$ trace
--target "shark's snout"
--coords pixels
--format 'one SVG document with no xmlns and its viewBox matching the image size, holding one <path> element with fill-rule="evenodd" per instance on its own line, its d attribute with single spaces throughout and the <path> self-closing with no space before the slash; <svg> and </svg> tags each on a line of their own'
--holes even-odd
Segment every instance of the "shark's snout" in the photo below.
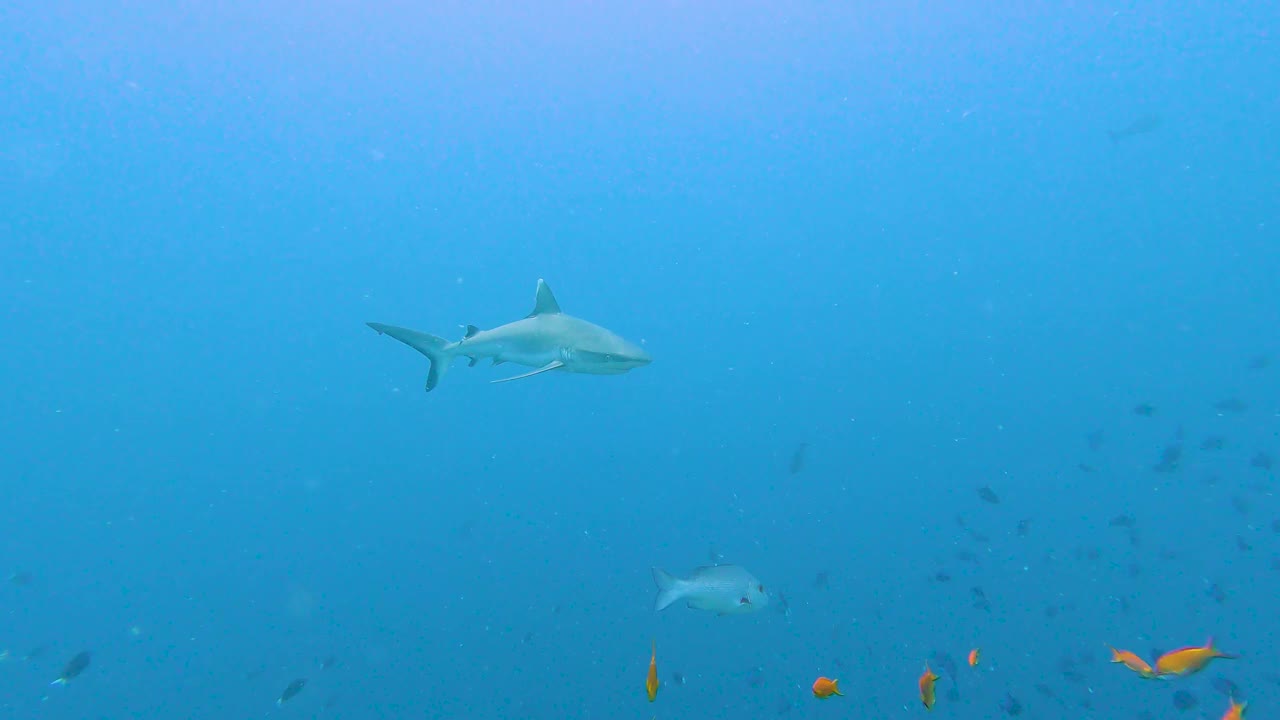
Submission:
<svg viewBox="0 0 1280 720">
<path fill-rule="evenodd" d="M 652 363 L 653 359 L 651 355 L 641 348 L 633 345 L 628 350 L 626 357 L 626 361 L 633 367 L 641 367 Z"/>
</svg>

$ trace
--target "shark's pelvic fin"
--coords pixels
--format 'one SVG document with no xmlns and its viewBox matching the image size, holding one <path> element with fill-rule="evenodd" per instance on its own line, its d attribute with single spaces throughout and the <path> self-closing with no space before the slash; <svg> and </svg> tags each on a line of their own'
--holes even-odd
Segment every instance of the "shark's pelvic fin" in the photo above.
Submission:
<svg viewBox="0 0 1280 720">
<path fill-rule="evenodd" d="M 557 360 L 537 369 L 520 375 L 491 381 L 493 383 L 502 383 L 529 377 L 546 372 L 558 369 L 565 365 L 562 361 Z"/>
<path fill-rule="evenodd" d="M 379 333 L 388 335 L 414 348 L 430 359 L 430 367 L 425 388 L 428 393 L 437 386 L 454 358 L 454 349 L 456 345 L 436 336 L 405 328 L 371 322 L 367 325 Z"/>
<path fill-rule="evenodd" d="M 526 317 L 534 317 L 538 315 L 549 314 L 561 314 L 561 310 L 549 286 L 543 279 L 539 279 L 537 286 L 534 310 Z"/>
</svg>

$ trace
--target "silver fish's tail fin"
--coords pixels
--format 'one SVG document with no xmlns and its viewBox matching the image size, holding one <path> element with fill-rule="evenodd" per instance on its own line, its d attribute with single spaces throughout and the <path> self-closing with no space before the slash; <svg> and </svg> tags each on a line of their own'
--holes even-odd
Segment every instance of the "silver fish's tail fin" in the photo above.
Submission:
<svg viewBox="0 0 1280 720">
<path fill-rule="evenodd" d="M 385 334 L 410 346 L 429 358 L 430 367 L 425 388 L 428 392 L 436 387 L 447 371 L 453 361 L 458 343 L 452 343 L 439 337 L 405 328 L 370 322 L 368 326 L 380 334 Z"/>
<path fill-rule="evenodd" d="M 655 567 L 652 570 L 653 578 L 658 590 L 654 605 L 655 612 L 662 611 L 682 597 L 683 593 L 682 580 L 659 568 Z"/>
</svg>

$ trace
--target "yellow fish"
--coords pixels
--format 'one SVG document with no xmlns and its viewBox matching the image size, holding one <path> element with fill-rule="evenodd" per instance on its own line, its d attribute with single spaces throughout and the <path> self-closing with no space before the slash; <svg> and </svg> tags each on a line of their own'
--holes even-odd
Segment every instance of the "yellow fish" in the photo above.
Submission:
<svg viewBox="0 0 1280 720">
<path fill-rule="evenodd" d="M 830 698 L 832 695 L 843 696 L 839 690 L 838 685 L 838 680 L 831 679 L 824 677 L 819 677 L 812 686 L 812 691 L 815 697 L 822 699 Z"/>
<path fill-rule="evenodd" d="M 926 662 L 924 673 L 920 677 L 918 681 L 921 699 L 923 704 L 927 710 L 931 710 L 935 702 L 935 683 L 940 677 L 933 673 Z"/>
<path fill-rule="evenodd" d="M 1144 678 L 1149 679 L 1155 678 L 1158 675 L 1146 661 L 1134 653 L 1130 651 L 1111 648 L 1113 656 L 1111 662 L 1124 664 L 1128 668 L 1132 670 Z"/>
<path fill-rule="evenodd" d="M 975 667 L 978 665 L 980 658 L 980 648 L 973 648 L 968 655 L 968 663 L 971 667 Z"/>
<path fill-rule="evenodd" d="M 1211 636 L 1204 646 L 1180 648 L 1166 653 L 1158 658 L 1155 665 L 1155 671 L 1157 675 L 1163 676 L 1167 675 L 1186 676 L 1196 673 L 1206 667 L 1210 661 L 1216 658 L 1234 659 L 1238 656 L 1223 653 L 1213 645 L 1213 640 Z"/>
<path fill-rule="evenodd" d="M 1223 716 L 1221 720 L 1243 720 L 1247 703 L 1237 703 L 1234 698 L 1230 698 L 1230 707 Z"/>
<path fill-rule="evenodd" d="M 645 684 L 646 689 L 649 701 L 654 702 L 659 686 L 656 663 L 656 640 L 653 642 L 651 660 Z"/>
</svg>

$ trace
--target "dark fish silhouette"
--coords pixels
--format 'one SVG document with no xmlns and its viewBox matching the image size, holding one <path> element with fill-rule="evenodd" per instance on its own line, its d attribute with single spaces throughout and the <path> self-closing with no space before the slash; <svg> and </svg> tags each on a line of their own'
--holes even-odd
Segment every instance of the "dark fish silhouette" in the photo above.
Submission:
<svg viewBox="0 0 1280 720">
<path fill-rule="evenodd" d="M 990 486 L 984 486 L 977 489 L 977 493 L 982 500 L 991 504 L 1000 504 L 1000 499 L 996 493 L 992 490 Z"/>
<path fill-rule="evenodd" d="M 947 676 L 951 679 L 952 683 L 955 683 L 957 676 L 958 665 L 954 658 L 948 653 L 935 650 L 932 655 L 932 660 L 934 665 L 941 668 Z"/>
<path fill-rule="evenodd" d="M 1263 451 L 1259 451 L 1251 458 L 1250 465 L 1253 467 L 1268 471 L 1272 469 L 1273 465 L 1272 457 L 1267 453 Z"/>
<path fill-rule="evenodd" d="M 1152 468 L 1155 472 L 1168 473 L 1176 472 L 1180 466 L 1180 462 L 1183 452 L 1183 447 L 1181 443 L 1175 443 L 1164 448 L 1162 452 L 1160 460 Z"/>
<path fill-rule="evenodd" d="M 1140 403 L 1133 408 L 1133 412 L 1138 415 L 1146 417 L 1150 417 L 1154 415 L 1156 411 L 1155 407 L 1147 403 Z"/>
<path fill-rule="evenodd" d="M 1243 401 L 1235 397 L 1231 397 L 1216 402 L 1213 407 L 1222 412 L 1240 413 L 1248 410 L 1248 405 Z"/>
<path fill-rule="evenodd" d="M 1089 449 L 1096 452 L 1102 448 L 1106 441 L 1106 434 L 1101 430 L 1095 430 L 1086 435 L 1086 441 Z"/>
<path fill-rule="evenodd" d="M 32 573 L 23 570 L 19 570 L 12 573 L 8 576 L 8 580 L 11 584 L 19 586 L 27 586 L 33 581 L 34 577 Z"/>
<path fill-rule="evenodd" d="M 1263 354 L 1252 357 L 1248 365 L 1249 369 L 1254 370 L 1263 370 L 1270 366 L 1271 362 L 1270 356 Z"/>
<path fill-rule="evenodd" d="M 987 543 L 990 538 L 985 534 L 972 529 L 967 529 L 966 532 L 973 541 L 979 543 Z"/>
<path fill-rule="evenodd" d="M 50 684 L 53 685 L 66 685 L 69 681 L 78 676 L 89 666 L 91 659 L 91 653 L 88 651 L 82 651 L 73 657 L 65 666 L 60 676 Z"/>
<path fill-rule="evenodd" d="M 1132 515 L 1122 515 L 1114 516 L 1109 522 L 1109 526 L 1114 527 L 1118 527 L 1131 528 L 1135 526 L 1136 520 Z"/>
<path fill-rule="evenodd" d="M 1087 685 L 1087 676 L 1080 672 L 1072 669 L 1065 669 L 1061 671 L 1061 673 L 1064 679 L 1074 684 L 1081 685 Z"/>
<path fill-rule="evenodd" d="M 1006 693 L 1006 698 L 1001 704 L 1001 708 L 1010 716 L 1015 717 L 1021 715 L 1024 709 L 1022 703 L 1010 693 Z"/>
<path fill-rule="evenodd" d="M 1211 682 L 1212 687 L 1218 692 L 1230 698 L 1242 699 L 1239 686 L 1228 678 L 1221 676 L 1217 676 Z"/>
<path fill-rule="evenodd" d="M 1177 690 L 1172 697 L 1172 702 L 1175 708 L 1182 713 L 1196 708 L 1199 704 L 1197 699 L 1189 692 L 1185 690 Z"/>
<path fill-rule="evenodd" d="M 1238 495 L 1234 495 L 1231 500 L 1234 509 L 1241 515 L 1247 515 L 1251 509 L 1251 504 L 1248 499 Z"/>
<path fill-rule="evenodd" d="M 1108 135 L 1113 144 L 1137 136 L 1150 133 L 1161 127 L 1162 123 L 1160 116 L 1153 114 L 1144 114 L 1120 129 L 1108 131 Z"/>
<path fill-rule="evenodd" d="M 808 447 L 808 443 L 800 443 L 793 453 L 789 467 L 790 474 L 794 476 L 800 473 L 805 468 L 805 454 Z"/>
<path fill-rule="evenodd" d="M 1060 705 L 1065 707 L 1066 703 L 1059 697 L 1052 687 L 1044 683 L 1038 683 L 1033 686 L 1043 696 L 1053 700 Z"/>
<path fill-rule="evenodd" d="M 38 646 L 30 650 L 24 655 L 20 659 L 24 661 L 29 661 L 38 659 L 43 656 L 48 648 L 45 646 Z"/>
<path fill-rule="evenodd" d="M 1225 436 L 1216 435 L 1207 437 L 1201 442 L 1200 449 L 1204 451 L 1218 451 L 1223 449 L 1226 444 L 1226 440 Z"/>
<path fill-rule="evenodd" d="M 276 702 L 277 706 L 282 706 L 283 704 L 296 696 L 303 690 L 307 683 L 306 678 L 300 678 L 294 680 L 287 685 Z"/>
<path fill-rule="evenodd" d="M 1206 590 L 1206 595 L 1213 599 L 1217 604 L 1223 604 L 1227 598 L 1225 591 L 1216 583 L 1212 583 Z"/>
</svg>

